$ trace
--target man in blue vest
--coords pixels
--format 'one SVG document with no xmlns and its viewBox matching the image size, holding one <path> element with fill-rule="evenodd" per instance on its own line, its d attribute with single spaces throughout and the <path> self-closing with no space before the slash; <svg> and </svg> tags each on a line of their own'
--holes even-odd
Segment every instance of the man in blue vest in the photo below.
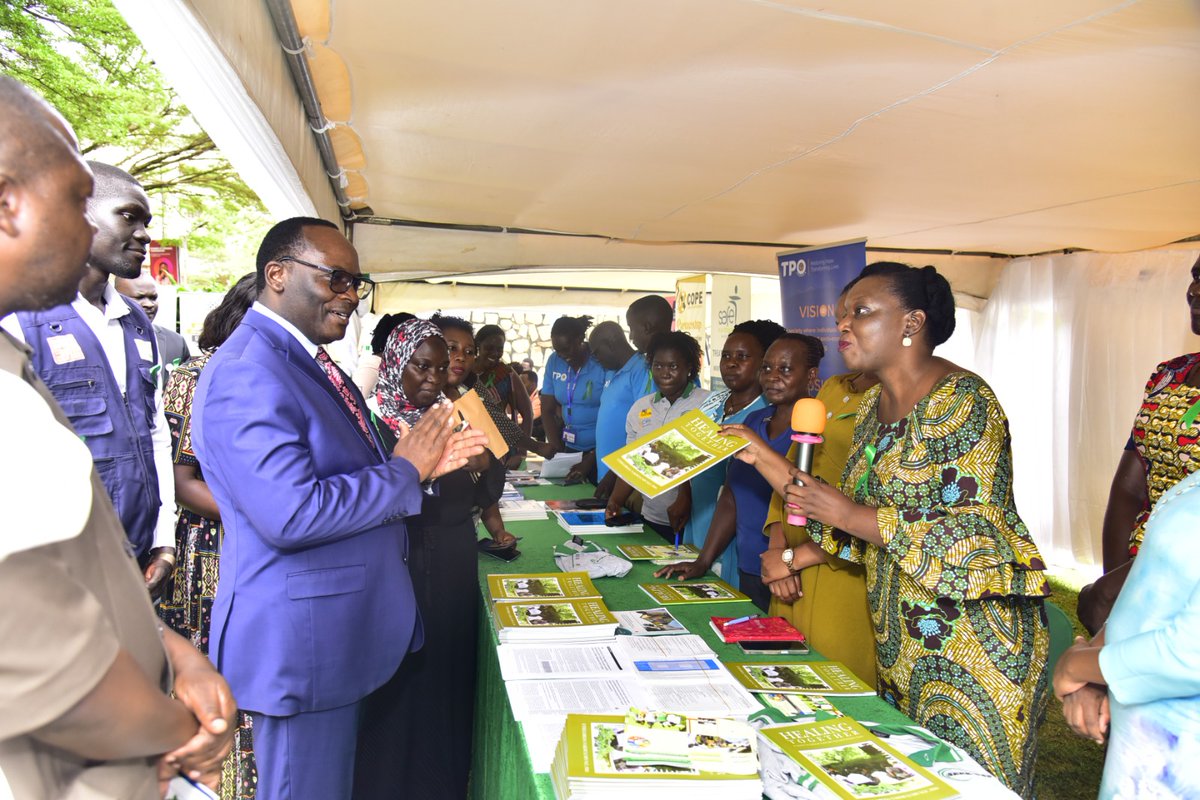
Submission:
<svg viewBox="0 0 1200 800">
<path fill-rule="evenodd" d="M 117 293 L 110 279 L 139 277 L 150 240 L 146 227 L 151 218 L 149 199 L 137 181 L 122 169 L 90 161 L 95 187 L 86 209 L 96 230 L 83 279 L 73 302 L 38 311 L 23 311 L 4 319 L 4 328 L 33 348 L 33 364 L 88 447 L 125 530 L 132 551 L 141 565 L 148 588 L 155 594 L 175 565 L 175 511 L 171 442 L 155 378 L 158 350 L 152 324 L 138 304 Z"/>
</svg>

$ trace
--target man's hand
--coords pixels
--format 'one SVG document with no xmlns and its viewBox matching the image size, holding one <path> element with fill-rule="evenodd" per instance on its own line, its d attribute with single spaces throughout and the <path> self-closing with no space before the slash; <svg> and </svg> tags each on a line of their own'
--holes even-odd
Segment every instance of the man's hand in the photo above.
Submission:
<svg viewBox="0 0 1200 800">
<path fill-rule="evenodd" d="M 593 496 L 593 498 L 607 500 L 613 491 L 616 479 L 616 472 L 609 471 L 599 482 Z"/>
<path fill-rule="evenodd" d="M 511 546 L 516 544 L 517 538 L 510 532 L 504 529 L 492 534 L 492 538 L 495 543 L 500 546 L 505 547 Z"/>
<path fill-rule="evenodd" d="M 782 602 L 786 604 L 792 604 L 803 595 L 800 584 L 800 579 L 798 575 L 792 575 L 781 579 L 767 584 L 767 585 L 773 596 L 777 597 Z"/>
<path fill-rule="evenodd" d="M 149 561 L 144 571 L 144 578 L 147 590 L 151 597 L 157 599 L 164 587 L 166 581 L 174 571 L 176 558 L 176 549 L 172 547 L 160 547 L 151 551 Z"/>
<path fill-rule="evenodd" d="M 164 769 L 171 768 L 214 788 L 220 780 L 222 762 L 231 749 L 236 721 L 237 707 L 228 684 L 207 659 L 187 643 L 172 633 L 176 641 L 168 641 L 168 634 L 163 636 L 175 675 L 174 693 L 176 697 L 196 718 L 201 727 L 194 737 L 179 748 L 163 757 L 166 766 L 160 765 L 160 778 Z"/>
<path fill-rule="evenodd" d="M 471 456 L 482 453 L 488 437 L 481 431 L 466 429 L 457 433 L 452 430 L 456 424 L 452 406 L 447 403 L 440 403 L 430 408 L 411 428 L 401 426 L 399 439 L 393 451 L 393 456 L 403 458 L 413 464 L 423 482 L 464 467 Z"/>
</svg>

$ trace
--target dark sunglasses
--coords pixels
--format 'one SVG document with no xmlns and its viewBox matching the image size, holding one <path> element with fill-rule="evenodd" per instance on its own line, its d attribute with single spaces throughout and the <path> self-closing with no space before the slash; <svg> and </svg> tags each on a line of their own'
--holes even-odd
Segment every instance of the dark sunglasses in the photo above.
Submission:
<svg viewBox="0 0 1200 800">
<path fill-rule="evenodd" d="M 291 261 L 329 274 L 330 289 L 336 294 L 346 293 L 352 286 L 360 300 L 367 298 L 375 287 L 374 281 L 361 275 L 355 275 L 341 269 L 337 269 L 313 263 L 291 256 L 285 256 L 275 259 L 279 262 Z"/>
</svg>

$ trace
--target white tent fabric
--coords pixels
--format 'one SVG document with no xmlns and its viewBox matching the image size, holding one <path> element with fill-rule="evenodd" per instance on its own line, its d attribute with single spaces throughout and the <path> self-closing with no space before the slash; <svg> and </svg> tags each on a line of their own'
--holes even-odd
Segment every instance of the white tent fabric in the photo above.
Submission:
<svg viewBox="0 0 1200 800">
<path fill-rule="evenodd" d="M 1184 353 L 1200 351 L 1200 337 L 1191 334 L 1185 294 L 1199 250 L 1182 249 L 1117 255 L 1089 253 L 1019 259 L 1010 264 L 988 300 L 979 328 L 974 369 L 992 385 L 1009 417 L 1014 446 L 1014 485 L 1019 510 L 1047 559 L 1060 564 L 1100 564 L 1100 527 L 1117 462 L 1129 437 L 1146 382 L 1157 363 Z"/>
</svg>

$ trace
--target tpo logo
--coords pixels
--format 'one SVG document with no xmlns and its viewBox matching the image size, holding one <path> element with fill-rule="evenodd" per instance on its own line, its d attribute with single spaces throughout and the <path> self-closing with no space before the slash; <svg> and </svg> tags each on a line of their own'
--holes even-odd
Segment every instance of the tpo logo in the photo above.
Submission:
<svg viewBox="0 0 1200 800">
<path fill-rule="evenodd" d="M 792 276 L 804 276 L 807 271 L 807 263 L 805 259 L 801 258 L 792 258 L 779 261 L 780 278 Z"/>
</svg>

